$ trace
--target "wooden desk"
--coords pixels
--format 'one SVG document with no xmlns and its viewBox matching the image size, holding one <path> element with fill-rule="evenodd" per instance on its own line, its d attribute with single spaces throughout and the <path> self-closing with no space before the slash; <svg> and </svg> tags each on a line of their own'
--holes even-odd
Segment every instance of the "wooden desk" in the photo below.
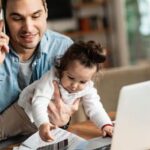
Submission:
<svg viewBox="0 0 150 150">
<path fill-rule="evenodd" d="M 82 122 L 72 125 L 68 128 L 68 131 L 74 133 L 83 138 L 88 139 L 89 139 L 100 136 L 101 134 L 101 130 L 96 127 L 92 122 L 88 120 L 89 121 Z"/>
<path fill-rule="evenodd" d="M 82 122 L 71 125 L 68 129 L 68 131 L 74 133 L 83 138 L 87 139 L 91 139 L 95 137 L 97 137 L 101 135 L 102 135 L 102 134 L 101 130 L 96 127 L 91 121 L 87 120 L 87 121 Z M 116 113 L 114 112 L 110 112 L 109 115 L 111 119 L 111 120 L 115 120 Z"/>
<path fill-rule="evenodd" d="M 69 126 L 68 131 L 74 133 L 83 138 L 88 139 L 92 139 L 92 138 L 100 136 L 102 134 L 101 130 L 96 127 L 91 121 L 87 120 L 87 121 L 82 122 L 70 125 L 70 128 Z M 115 120 L 115 115 L 117 115 L 113 112 L 109 113 L 110 118 L 113 120 Z M 5 150 L 12 150 L 14 145 L 11 146 Z"/>
</svg>

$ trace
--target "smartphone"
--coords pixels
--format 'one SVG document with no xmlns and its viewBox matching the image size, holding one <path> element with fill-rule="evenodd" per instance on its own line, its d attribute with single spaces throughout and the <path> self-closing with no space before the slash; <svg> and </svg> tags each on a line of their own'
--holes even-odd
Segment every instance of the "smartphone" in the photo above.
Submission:
<svg viewBox="0 0 150 150">
<path fill-rule="evenodd" d="M 3 26 L 3 32 L 6 33 L 5 23 L 4 16 L 4 12 L 2 8 L 0 8 L 0 20 L 3 20 L 4 25 Z"/>
</svg>

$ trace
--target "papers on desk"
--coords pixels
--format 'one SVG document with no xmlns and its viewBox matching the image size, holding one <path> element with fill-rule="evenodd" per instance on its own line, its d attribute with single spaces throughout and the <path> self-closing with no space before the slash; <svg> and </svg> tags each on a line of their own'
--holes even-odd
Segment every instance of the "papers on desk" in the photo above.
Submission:
<svg viewBox="0 0 150 150">
<path fill-rule="evenodd" d="M 58 128 L 51 131 L 52 134 L 55 138 L 55 140 L 51 142 L 46 142 L 42 141 L 40 137 L 38 132 L 37 132 L 31 136 L 21 144 L 22 145 L 18 147 L 18 150 L 35 150 L 39 148 L 40 147 L 46 146 L 49 145 L 53 145 L 57 143 L 66 139 L 68 139 L 68 146 L 66 148 L 68 149 L 66 150 L 82 149 L 79 147 L 84 146 L 87 144 L 86 140 L 74 134 L 72 134 L 72 133 L 62 129 Z M 13 150 L 17 150 L 16 146 Z"/>
<path fill-rule="evenodd" d="M 111 138 L 107 137 L 108 138 L 97 137 L 99 138 L 94 138 L 90 140 L 86 140 L 72 133 L 62 129 L 58 128 L 51 131 L 54 137 L 55 137 L 55 141 L 51 142 L 46 142 L 42 141 L 40 137 L 39 138 L 39 133 L 37 132 L 31 136 L 26 140 L 18 147 L 13 148 L 13 150 L 35 150 L 39 148 L 39 147 L 43 150 L 57 150 L 59 149 L 55 147 L 59 144 L 57 143 L 59 143 L 64 140 L 67 139 L 68 144 L 65 148 L 61 148 L 58 150 L 91 150 L 96 149 L 102 147 L 111 143 Z M 45 147 L 46 146 L 48 147 Z M 50 146 L 52 147 L 49 147 Z"/>
</svg>

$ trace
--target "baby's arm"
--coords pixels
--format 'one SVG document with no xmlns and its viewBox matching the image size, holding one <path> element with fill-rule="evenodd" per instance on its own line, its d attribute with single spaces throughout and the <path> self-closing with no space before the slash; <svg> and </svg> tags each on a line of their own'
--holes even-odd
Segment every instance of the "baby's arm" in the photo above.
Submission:
<svg viewBox="0 0 150 150">
<path fill-rule="evenodd" d="M 50 77 L 52 80 L 52 75 L 51 77 L 52 72 L 48 72 L 40 79 L 35 89 L 31 104 L 32 109 L 32 113 L 33 119 L 35 123 L 39 130 L 39 134 L 42 140 L 46 141 L 50 141 L 54 139 L 50 133 L 50 130 L 54 129 L 55 127 L 54 125 L 50 123 L 48 112 L 48 107 L 49 103 L 51 103 L 52 96 L 54 92 L 54 89 L 53 84 L 51 79 L 50 81 Z"/>
<path fill-rule="evenodd" d="M 97 95 L 97 91 L 94 87 L 90 87 L 90 89 L 89 89 L 87 94 L 83 97 L 83 104 L 85 111 L 87 115 L 94 124 L 96 124 L 97 127 L 101 128 L 102 132 L 102 135 L 105 136 L 112 136 L 113 132 L 113 127 L 112 122 L 109 117 L 102 104 L 100 100 L 100 98 L 98 94 Z"/>
</svg>

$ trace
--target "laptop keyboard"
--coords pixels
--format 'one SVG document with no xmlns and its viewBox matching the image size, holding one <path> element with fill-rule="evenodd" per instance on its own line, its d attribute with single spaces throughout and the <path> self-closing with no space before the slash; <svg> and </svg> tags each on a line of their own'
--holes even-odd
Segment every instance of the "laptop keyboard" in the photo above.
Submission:
<svg viewBox="0 0 150 150">
<path fill-rule="evenodd" d="M 93 149 L 96 150 L 110 150 L 111 146 L 111 144 L 109 144 L 107 145 L 99 148 Z"/>
<path fill-rule="evenodd" d="M 68 144 L 68 139 L 66 139 L 64 140 L 54 144 L 41 147 L 36 150 L 67 150 Z"/>
</svg>

